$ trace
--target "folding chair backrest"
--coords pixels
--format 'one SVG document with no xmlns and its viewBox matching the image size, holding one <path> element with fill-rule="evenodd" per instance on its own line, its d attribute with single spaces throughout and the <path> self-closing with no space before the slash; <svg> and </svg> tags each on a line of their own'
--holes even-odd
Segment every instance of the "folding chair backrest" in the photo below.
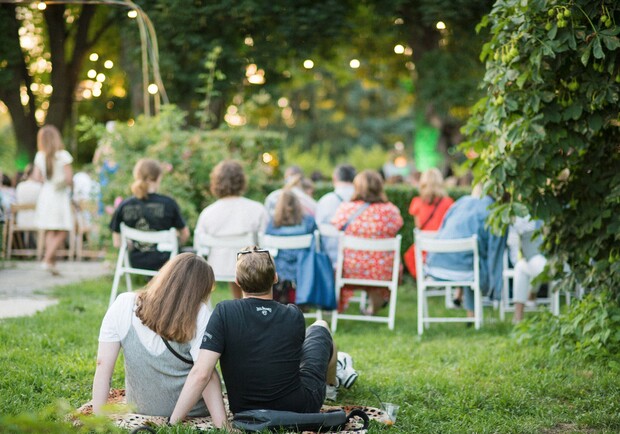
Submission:
<svg viewBox="0 0 620 434">
<path fill-rule="evenodd" d="M 482 304 L 480 290 L 479 255 L 477 234 L 467 238 L 449 239 L 437 239 L 435 233 L 430 237 L 415 229 L 415 249 L 416 263 L 421 264 L 417 269 L 418 311 L 418 334 L 422 335 L 424 327 L 431 322 L 474 322 L 477 330 L 482 325 Z M 423 265 L 423 253 L 461 253 L 471 251 L 473 263 L 471 279 L 456 281 L 437 281 L 427 275 L 426 266 Z M 474 318 L 448 317 L 430 317 L 428 313 L 428 303 L 427 296 L 432 295 L 438 295 L 436 291 L 428 291 L 428 287 L 438 287 L 443 288 L 440 292 L 445 295 L 447 301 L 450 297 L 451 288 L 465 286 L 471 287 L 474 292 Z"/>
<path fill-rule="evenodd" d="M 116 297 L 121 276 L 124 274 L 126 277 L 127 290 L 131 292 L 132 288 L 130 274 L 135 274 L 149 276 L 155 276 L 158 271 L 135 268 L 130 265 L 128 257 L 128 246 L 130 242 L 138 242 L 142 243 L 157 244 L 157 251 L 170 252 L 170 259 L 178 254 L 179 248 L 177 236 L 177 230 L 173 228 L 161 231 L 144 231 L 129 227 L 122 222 L 120 226 L 121 241 L 110 299 L 110 305 L 113 303 Z"/>
<path fill-rule="evenodd" d="M 344 285 L 354 285 L 380 287 L 388 288 L 390 292 L 389 312 L 387 317 L 346 314 L 339 314 L 336 310 L 332 314 L 332 321 L 331 325 L 332 331 L 336 331 L 338 319 L 388 323 L 389 330 L 393 330 L 395 321 L 395 314 L 400 266 L 400 248 L 402 238 L 400 234 L 393 238 L 380 238 L 374 239 L 357 237 L 348 235 L 341 233 L 339 238 L 338 255 L 335 286 L 337 299 L 339 300 L 341 290 Z M 381 252 L 393 252 L 392 274 L 390 280 L 377 280 L 354 278 L 345 278 L 343 274 L 345 254 L 345 250 L 352 251 L 350 250 Z"/>
<path fill-rule="evenodd" d="M 243 234 L 227 236 L 215 236 L 199 232 L 194 232 L 194 248 L 198 255 L 204 256 L 208 259 L 211 249 L 218 248 L 233 249 L 237 251 L 242 250 L 243 248 L 257 244 L 257 234 L 254 232 L 248 232 Z M 216 273 L 215 280 L 221 282 L 235 282 L 235 275 L 225 275 Z M 234 257 L 230 260 L 235 261 Z"/>
<path fill-rule="evenodd" d="M 291 235 L 290 236 L 284 235 L 277 235 L 259 234 L 259 244 L 261 248 L 268 249 L 273 257 L 277 256 L 279 250 L 310 248 L 314 235 L 318 236 L 318 231 L 315 231 L 315 234 Z"/>
</svg>

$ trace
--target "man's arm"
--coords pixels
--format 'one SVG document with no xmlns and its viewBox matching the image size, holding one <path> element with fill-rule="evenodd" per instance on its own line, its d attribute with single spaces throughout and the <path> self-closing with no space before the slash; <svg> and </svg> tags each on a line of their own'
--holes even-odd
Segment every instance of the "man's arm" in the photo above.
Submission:
<svg viewBox="0 0 620 434">
<path fill-rule="evenodd" d="M 219 412 L 219 402 L 213 410 L 209 405 L 217 401 L 217 396 L 213 396 L 219 392 L 219 398 L 223 411 L 223 400 L 219 383 L 217 387 L 211 386 L 208 391 L 205 390 L 211 379 L 219 380 L 219 377 L 213 375 L 214 369 L 221 354 L 208 350 L 201 349 L 197 360 L 189 374 L 170 419 L 170 423 L 176 423 L 184 418 L 197 402 L 203 392 L 209 392 L 209 396 L 205 401 L 210 412 L 212 411 Z M 221 417 L 220 413 L 217 417 Z"/>
<path fill-rule="evenodd" d="M 222 398 L 222 394 L 220 378 L 217 371 L 214 369 L 211 379 L 202 393 L 202 396 L 208 409 L 213 422 L 216 428 L 221 428 L 223 427 L 228 428 L 228 422 L 223 400 Z"/>
</svg>

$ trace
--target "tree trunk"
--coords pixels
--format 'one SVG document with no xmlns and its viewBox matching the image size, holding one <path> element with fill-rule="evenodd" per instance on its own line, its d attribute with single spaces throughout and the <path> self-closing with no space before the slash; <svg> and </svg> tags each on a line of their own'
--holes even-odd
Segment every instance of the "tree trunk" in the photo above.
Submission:
<svg viewBox="0 0 620 434">
<path fill-rule="evenodd" d="M 19 41 L 19 24 L 15 16 L 15 6 L 6 4 L 0 4 L 0 28 L 4 29 L 0 43 L 3 47 L 3 54 L 1 59 L 6 61 L 6 68 L 0 71 L 0 98 L 8 108 L 12 121 L 17 143 L 18 151 L 26 152 L 31 159 L 37 151 L 36 136 L 38 128 L 35 117 L 35 103 L 34 96 L 30 89 L 31 79 L 28 73 Z M 24 85 L 29 98 L 27 105 L 22 105 L 21 98 L 21 89 Z"/>
</svg>

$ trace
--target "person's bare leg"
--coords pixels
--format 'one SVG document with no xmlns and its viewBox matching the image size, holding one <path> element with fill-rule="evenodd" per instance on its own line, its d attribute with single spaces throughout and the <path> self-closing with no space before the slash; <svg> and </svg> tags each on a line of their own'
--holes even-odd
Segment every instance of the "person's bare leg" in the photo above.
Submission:
<svg viewBox="0 0 620 434">
<path fill-rule="evenodd" d="M 382 308 L 385 301 L 382 290 L 378 289 L 374 289 L 367 291 L 370 302 L 370 308 L 368 313 L 374 315 Z"/>
<path fill-rule="evenodd" d="M 44 262 L 50 265 L 55 265 L 56 259 L 55 261 L 57 251 L 65 240 L 67 233 L 66 231 L 47 231 L 45 235 L 46 241 L 46 248 L 44 258 Z"/>
<path fill-rule="evenodd" d="M 335 386 L 337 383 L 336 375 L 337 369 L 337 348 L 335 342 L 333 342 L 332 347 L 332 354 L 328 364 L 327 375 L 327 384 Z M 329 330 L 329 326 L 326 321 L 322 320 L 317 320 L 311 325 L 316 325 L 324 327 Z"/>
<path fill-rule="evenodd" d="M 231 288 L 231 293 L 234 299 L 241 299 L 243 295 L 242 292 L 241 288 L 234 282 L 229 282 L 230 290 Z"/>
<path fill-rule="evenodd" d="M 524 303 L 515 302 L 514 305 L 514 309 L 513 323 L 517 323 L 521 321 L 522 321 L 524 314 Z"/>
</svg>

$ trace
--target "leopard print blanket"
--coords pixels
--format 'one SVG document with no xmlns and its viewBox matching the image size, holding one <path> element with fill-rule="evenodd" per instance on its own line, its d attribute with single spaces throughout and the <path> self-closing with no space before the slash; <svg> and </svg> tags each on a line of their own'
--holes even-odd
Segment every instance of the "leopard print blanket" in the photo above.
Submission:
<svg viewBox="0 0 620 434">
<path fill-rule="evenodd" d="M 109 415 L 118 427 L 125 429 L 132 430 L 142 426 L 160 426 L 166 424 L 166 418 L 157 416 L 150 416 L 132 413 L 120 413 Z M 343 409 L 348 414 L 354 409 L 360 409 L 367 414 L 370 420 L 375 420 L 383 424 L 388 419 L 384 411 L 380 409 L 366 406 L 333 406 L 323 405 L 321 412 Z M 215 429 L 210 417 L 198 417 L 194 418 L 189 418 L 183 423 L 200 431 L 206 431 L 210 429 Z M 356 430 L 363 426 L 363 421 L 354 419 L 348 422 L 344 429 L 339 432 L 342 434 L 367 434 L 367 430 Z M 125 405 L 125 393 L 124 389 L 111 389 L 108 400 L 108 404 L 120 406 Z M 92 414 L 92 404 L 89 402 L 80 407 L 77 411 L 78 414 L 84 415 L 88 415 Z M 223 402 L 228 410 L 228 403 L 225 397 Z M 229 418 L 232 421 L 232 415 L 227 409 Z M 301 434 L 314 434 L 309 431 L 305 431 Z M 73 423 L 79 423 L 77 419 Z"/>
</svg>

